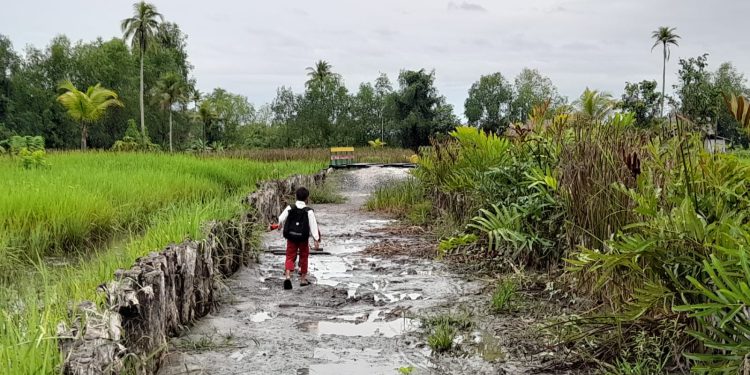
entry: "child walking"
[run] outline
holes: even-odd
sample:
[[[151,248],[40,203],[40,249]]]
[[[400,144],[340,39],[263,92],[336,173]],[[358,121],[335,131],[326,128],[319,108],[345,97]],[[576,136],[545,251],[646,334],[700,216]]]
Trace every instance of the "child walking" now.
[[[314,212],[311,208],[307,207],[309,195],[309,191],[305,187],[300,187],[296,192],[296,203],[292,206],[287,206],[281,214],[279,218],[279,224],[283,230],[283,235],[287,239],[285,269],[285,274],[284,289],[292,289],[291,275],[295,268],[295,260],[299,252],[299,264],[301,273],[300,278],[300,286],[311,285],[307,279],[309,250],[309,237],[313,236],[315,248],[319,250],[320,233]]]

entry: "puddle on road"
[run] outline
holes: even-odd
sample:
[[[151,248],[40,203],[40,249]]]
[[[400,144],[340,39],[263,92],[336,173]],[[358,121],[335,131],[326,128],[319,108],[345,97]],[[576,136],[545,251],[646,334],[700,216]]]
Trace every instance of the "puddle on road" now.
[[[311,365],[306,372],[298,372],[298,375],[348,375],[357,374],[380,375],[391,375],[397,372],[397,368],[390,366],[374,366],[370,363],[346,362],[347,363],[329,364],[323,364]]]
[[[301,323],[297,325],[300,330],[321,335],[335,335],[353,337],[363,337],[380,336],[390,338],[401,335],[405,333],[413,331],[419,328],[419,322],[412,319],[405,318],[387,322],[383,321],[370,321],[359,323],[339,322],[331,321],[309,322]]]
[[[259,323],[269,320],[274,318],[267,312],[258,312],[260,313],[253,314],[250,319],[252,322]]]
[[[477,349],[480,356],[487,362],[492,362],[504,360],[506,355],[502,348],[498,339],[493,335],[487,332],[482,331],[475,334],[474,340],[478,343]]]

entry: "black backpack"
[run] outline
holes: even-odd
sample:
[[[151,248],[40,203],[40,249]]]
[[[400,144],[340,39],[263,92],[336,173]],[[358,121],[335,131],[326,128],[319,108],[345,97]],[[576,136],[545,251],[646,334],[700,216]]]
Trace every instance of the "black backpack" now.
[[[295,206],[291,206],[291,209],[288,214],[283,230],[283,234],[286,239],[296,243],[308,241],[310,234],[310,228],[309,224],[308,213],[311,209],[307,207],[303,209],[298,208]]]

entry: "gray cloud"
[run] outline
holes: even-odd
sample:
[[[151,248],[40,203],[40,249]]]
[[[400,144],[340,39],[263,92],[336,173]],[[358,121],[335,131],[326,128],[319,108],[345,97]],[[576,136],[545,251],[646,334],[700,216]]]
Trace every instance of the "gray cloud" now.
[[[472,11],[479,12],[487,12],[487,9],[478,4],[464,1],[460,3],[453,2],[449,2],[448,8],[452,10]]]
[[[532,2],[464,0],[383,0],[375,2],[336,0],[318,0],[313,3],[221,0],[213,0],[209,11],[195,11],[205,7],[197,0],[153,0],[169,22],[176,22],[188,36],[188,51],[199,87],[203,92],[219,87],[245,95],[257,105],[272,101],[279,86],[288,86],[298,91],[304,89],[305,68],[321,58],[329,61],[351,90],[356,90],[361,82],[374,80],[380,72],[387,73],[394,84],[400,69],[436,69],[436,87],[461,114],[469,86],[482,75],[499,71],[510,81],[525,67],[535,68],[551,78],[563,95],[575,99],[586,86],[620,95],[626,81],[661,80],[661,57],[658,51],[651,52],[651,31],[663,25],[675,26],[682,38],[667,65],[667,91],[675,81],[679,59],[709,53],[709,69],[716,69],[722,61],[732,61],[740,71],[750,75],[750,40],[727,37],[736,34],[750,12],[750,1],[724,0],[721,7],[704,0],[536,0]],[[28,44],[43,48],[57,34],[64,33],[74,41],[121,36],[119,21],[130,15],[133,0],[112,2],[27,0],[7,2],[0,13],[1,32],[10,38],[19,52]]]

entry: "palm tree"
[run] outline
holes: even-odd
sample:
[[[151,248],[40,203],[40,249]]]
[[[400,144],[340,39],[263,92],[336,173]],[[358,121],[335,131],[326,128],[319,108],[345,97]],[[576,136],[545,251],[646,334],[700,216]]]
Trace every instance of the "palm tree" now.
[[[116,106],[122,107],[123,105],[114,91],[104,88],[99,84],[88,87],[86,92],[79,91],[70,81],[65,81],[58,88],[65,91],[56,98],[66,109],[69,116],[81,126],[81,148],[84,152],[87,148],[88,125],[101,119],[109,107]]]
[[[579,112],[587,116],[592,119],[600,121],[602,120],[612,112],[614,105],[611,94],[604,92],[600,92],[597,90],[591,90],[587,87],[578,100],[573,103],[577,108]]]
[[[144,108],[144,55],[156,33],[160,21],[163,22],[163,16],[157,12],[156,7],[152,4],[142,1],[133,5],[134,9],[134,15],[122,21],[121,26],[125,40],[131,39],[132,47],[139,50],[140,60],[140,114],[141,130],[144,140],[146,135]]]
[[[661,109],[661,116],[665,115],[664,114],[665,81],[666,69],[666,61],[668,61],[670,56],[670,50],[669,45],[679,46],[678,43],[679,35],[675,34],[676,28],[664,27],[664,26],[652,32],[652,38],[656,41],[652,47],[652,52],[660,43],[663,47],[663,77],[662,86]]]
[[[175,103],[185,103],[188,99],[189,89],[185,81],[180,75],[173,72],[169,72],[162,76],[157,82],[152,94],[156,103],[164,110],[169,112],[169,146],[170,152],[173,152],[173,123],[172,118],[173,113],[172,109]]]
[[[203,95],[203,93],[199,90],[197,88],[193,88],[192,92],[190,94],[190,100],[194,102],[195,108],[197,110],[199,106],[199,102],[201,99]]]
[[[207,128],[210,128],[213,122],[218,119],[213,103],[209,100],[205,100],[200,103],[196,115],[198,120],[202,123],[203,127],[203,142],[207,144]]]
[[[308,67],[305,69],[309,72],[307,74],[309,78],[306,83],[308,86],[312,83],[317,82],[322,82],[329,78],[338,77],[338,74],[333,73],[331,64],[324,60],[320,60],[316,62],[314,67]]]

